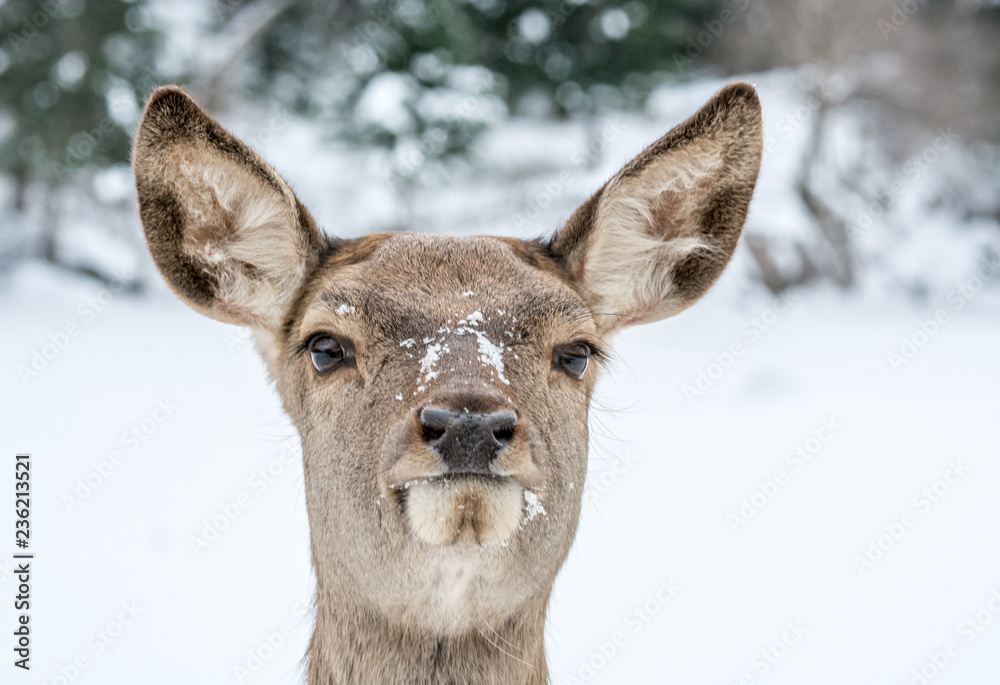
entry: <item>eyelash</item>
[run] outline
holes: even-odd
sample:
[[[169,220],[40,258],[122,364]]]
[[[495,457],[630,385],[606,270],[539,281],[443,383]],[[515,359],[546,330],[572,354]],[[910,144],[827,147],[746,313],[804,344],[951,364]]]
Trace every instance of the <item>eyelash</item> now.
[[[590,349],[591,358],[601,364],[604,364],[608,359],[608,355],[604,350],[604,349],[589,341],[584,340],[573,343],[583,345]]]

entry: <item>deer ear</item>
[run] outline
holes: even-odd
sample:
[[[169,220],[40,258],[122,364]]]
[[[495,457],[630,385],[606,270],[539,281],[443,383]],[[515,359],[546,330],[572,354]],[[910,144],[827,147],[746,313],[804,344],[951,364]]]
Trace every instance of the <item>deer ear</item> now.
[[[572,216],[549,244],[550,252],[561,261],[594,313],[599,328],[605,332],[627,325],[649,322],[674,315],[697,301],[719,277],[734,251],[743,226],[758,173],[762,151],[761,107],[753,86],[737,82],[722,89],[701,110],[648,147],[617,174]]]
[[[133,162],[141,218],[151,255],[165,280],[182,299],[204,314],[223,321],[277,331],[299,288],[319,261],[325,241],[306,209],[301,205],[285,181],[255,153],[215,122],[178,87],[161,87],[149,99],[134,141]]]

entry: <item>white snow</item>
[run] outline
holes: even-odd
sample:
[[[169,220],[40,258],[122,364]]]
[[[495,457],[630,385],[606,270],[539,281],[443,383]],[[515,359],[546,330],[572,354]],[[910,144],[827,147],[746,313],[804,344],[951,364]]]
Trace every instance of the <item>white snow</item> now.
[[[524,490],[525,508],[525,516],[522,522],[522,527],[529,522],[534,520],[539,515],[547,515],[545,508],[541,503],[537,494],[527,489]]]
[[[484,332],[472,327],[480,325],[484,319],[482,312],[477,310],[458,322],[458,327],[454,329],[447,326],[443,326],[437,329],[437,333],[447,335],[474,335],[477,339],[480,363],[485,366],[492,367],[498,379],[506,385],[511,384],[504,374],[503,352],[504,348],[503,343],[497,344],[493,343]],[[425,382],[431,380],[440,374],[433,368],[442,355],[451,352],[446,344],[437,343],[428,346],[425,356],[421,361],[421,367],[420,374]],[[424,337],[423,342],[427,344],[435,340],[435,337]],[[402,342],[401,346],[411,347],[410,340]],[[425,388],[421,387],[420,392]]]
[[[442,343],[435,343],[427,346],[425,355],[420,361],[420,374],[425,382],[429,381],[438,376],[439,372],[435,370],[435,366],[441,355],[442,349]]]
[[[999,252],[996,221],[963,217],[947,199],[949,177],[998,191],[968,151],[952,146],[920,174],[907,174],[859,135],[859,115],[849,112],[831,119],[832,169],[851,169],[860,158],[858,184],[903,184],[885,215],[855,236],[865,258],[853,293],[805,292],[772,321],[777,302],[751,283],[754,266],[744,245],[717,286],[701,303],[675,319],[624,331],[615,339],[615,356],[594,394],[588,479],[570,486],[584,498],[577,539],[555,585],[546,625],[552,683],[736,683],[809,685],[908,683],[946,648],[954,652],[932,685],[994,685],[1000,681],[1000,618],[991,597],[1000,587],[1000,465],[996,424],[1000,411],[1000,279],[978,260]],[[313,584],[301,465],[285,441],[298,441],[248,335],[190,311],[156,277],[143,300],[29,262],[0,281],[0,356],[8,362],[1,404],[3,453],[33,452],[33,543],[39,580],[32,615],[38,681],[51,683],[81,655],[91,660],[78,682],[173,684],[238,682],[233,672],[287,625],[284,642],[245,683],[299,683],[311,625],[308,601]],[[702,80],[662,90],[642,115],[610,115],[603,127],[604,154],[583,159],[584,125],[513,120],[492,132],[479,151],[502,178],[532,178],[518,185],[486,175],[413,195],[413,222],[457,233],[502,234],[531,238],[548,233],[645,144],[694,111],[721,83]],[[270,142],[252,138],[275,113],[261,109],[262,120],[222,113],[220,118],[282,170],[318,220],[345,238],[399,226],[402,202],[384,180],[390,162],[370,152],[328,145],[323,131],[289,116]],[[779,244],[805,237],[806,215],[791,186],[806,136],[781,126],[806,101],[801,82],[781,73],[755,76],[764,106],[765,136],[778,144],[766,153],[747,229]],[[120,231],[101,238],[102,212],[73,212],[59,249],[117,271],[148,273],[132,208]],[[407,131],[410,83],[374,83],[360,107],[388,129]],[[476,335],[479,360],[507,384],[503,346],[486,337],[476,312],[442,335]],[[100,655],[87,643],[132,601],[140,614]],[[437,375],[446,340],[428,337],[417,392]],[[860,226],[868,208],[850,196],[830,194],[830,204],[850,210]],[[14,583],[9,555],[0,560],[0,592],[12,597]],[[94,189],[103,198],[121,190],[110,175]],[[406,351],[421,344],[412,337],[398,344]],[[196,552],[192,539],[214,537]],[[13,625],[7,601],[2,625]],[[543,194],[557,180],[558,196]]]
[[[463,325],[476,326],[483,322],[483,316],[482,312],[478,310],[468,315],[465,319],[459,321],[459,325]]]
[[[506,385],[510,385],[509,381],[504,375],[505,368],[502,355],[503,347],[490,341],[486,335],[480,331],[466,328],[465,330],[476,334],[480,357],[480,362],[484,365],[491,366],[495,369],[498,379]]]
[[[961,650],[933,684],[991,685],[997,681],[1000,623],[987,607],[1000,578],[1000,466],[996,418],[1000,413],[1000,296],[989,282],[896,372],[887,358],[948,303],[942,299],[923,306],[820,292],[805,293],[739,357],[725,357],[734,342],[746,341],[744,325],[775,304],[770,297],[740,291],[737,276],[726,276],[705,300],[677,318],[625,331],[617,339],[615,361],[597,387],[591,423],[590,473],[582,485],[583,507],[577,540],[555,585],[547,626],[552,682],[566,685],[621,630],[625,642],[587,683],[736,683],[744,672],[768,684],[910,683],[912,671],[953,640]],[[301,683],[301,663],[311,628],[304,602],[313,586],[301,467],[282,442],[295,434],[252,345],[227,345],[237,329],[201,317],[162,289],[142,299],[119,294],[87,321],[76,310],[101,287],[29,264],[6,281],[0,295],[0,355],[8,360],[7,381],[0,399],[5,454],[26,449],[34,454],[33,552],[47,581],[36,586],[38,678],[49,683],[80,653],[93,659],[84,677],[110,683],[131,683],[139,671],[149,685],[235,683],[234,669],[287,621],[287,639],[247,682]],[[86,643],[133,599],[143,611],[106,652],[96,656]],[[863,576],[853,561],[907,512],[916,520]],[[764,676],[753,666],[757,654],[780,639],[794,620],[809,629]],[[81,328],[25,385],[16,372],[71,322]],[[932,488],[957,458],[970,469],[925,512],[913,502],[923,488]],[[798,470],[787,459],[832,417],[843,428]],[[242,492],[250,501],[207,548],[195,554],[189,541],[232,507]],[[726,517],[770,490],[780,468],[788,480],[735,534]],[[63,502],[108,461],[114,451],[125,457],[71,512]],[[682,389],[707,368],[716,378],[692,404]],[[957,628],[978,615],[993,618],[968,642]],[[177,406],[164,421],[151,423],[159,398]],[[660,584],[673,577],[679,590],[664,604]],[[13,592],[12,577],[0,563],[0,591]],[[637,620],[635,611],[647,605],[658,612]],[[122,441],[135,426],[144,440]]]
[[[413,95],[415,87],[410,77],[395,73],[384,73],[374,77],[361,95],[356,106],[356,115],[359,120],[374,126],[379,126],[395,133],[402,133],[410,131],[414,125],[413,117],[406,103]]]

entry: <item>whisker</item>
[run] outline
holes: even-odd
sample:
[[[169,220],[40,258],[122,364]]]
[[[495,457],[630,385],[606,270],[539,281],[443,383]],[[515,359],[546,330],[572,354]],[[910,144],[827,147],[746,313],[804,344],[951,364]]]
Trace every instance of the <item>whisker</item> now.
[[[495,630],[485,618],[482,613],[480,608],[477,604],[477,612],[485,625],[499,638],[512,647],[512,648],[517,649],[517,645],[514,644],[502,636],[499,632]]]
[[[473,624],[484,639],[497,649],[497,650],[511,658],[527,666],[533,670],[534,666],[528,662],[521,659],[505,650],[482,631],[478,624],[474,622]]]

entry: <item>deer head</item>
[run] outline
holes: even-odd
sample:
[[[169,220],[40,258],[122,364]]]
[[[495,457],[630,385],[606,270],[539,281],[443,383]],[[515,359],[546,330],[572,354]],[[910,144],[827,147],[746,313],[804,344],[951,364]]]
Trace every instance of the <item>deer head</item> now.
[[[171,288],[193,308],[217,320],[251,327],[287,411],[300,433],[317,594],[316,628],[310,648],[309,683],[412,682],[543,683],[547,676],[542,644],[546,599],[575,536],[587,463],[589,400],[612,334],[623,327],[677,314],[700,298],[721,274],[737,244],[757,177],[762,145],[760,106],[752,86],[738,82],[721,90],[701,110],[643,151],[588,200],[550,240],[387,233],[347,241],[325,236],[285,181],[249,148],[227,132],[177,87],[161,87],[150,97],[135,139],[134,164],[141,218],[152,257]]]

